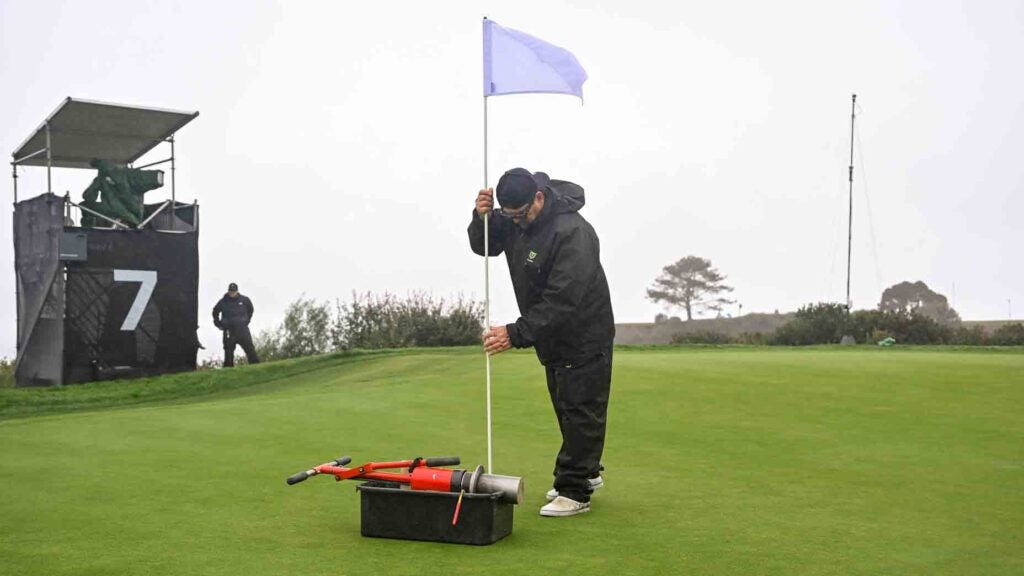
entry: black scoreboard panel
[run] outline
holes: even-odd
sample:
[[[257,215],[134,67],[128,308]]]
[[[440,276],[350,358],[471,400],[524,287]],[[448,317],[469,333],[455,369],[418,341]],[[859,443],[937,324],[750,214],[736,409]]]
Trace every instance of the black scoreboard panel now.
[[[70,228],[66,231],[86,235],[86,259],[82,261],[66,261],[64,344],[64,383],[80,382],[124,376],[136,376],[194,369],[198,344],[196,333],[198,325],[198,232],[164,232],[153,230],[109,230]]]

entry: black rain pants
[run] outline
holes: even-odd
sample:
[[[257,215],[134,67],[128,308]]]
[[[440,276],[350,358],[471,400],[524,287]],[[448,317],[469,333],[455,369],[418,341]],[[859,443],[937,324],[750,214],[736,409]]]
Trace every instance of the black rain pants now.
[[[552,363],[546,367],[548,389],[562,436],[562,443],[556,459],[554,488],[563,496],[581,502],[589,502],[592,490],[588,479],[597,477],[602,469],[601,460],[604,446],[612,367],[612,349],[610,348],[579,363]]]

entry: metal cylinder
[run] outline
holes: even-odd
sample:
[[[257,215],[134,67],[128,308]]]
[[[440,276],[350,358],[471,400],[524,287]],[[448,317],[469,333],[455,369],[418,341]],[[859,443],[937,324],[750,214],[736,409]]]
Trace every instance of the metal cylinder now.
[[[518,505],[522,503],[524,494],[524,483],[522,478],[502,475],[481,474],[478,479],[475,492],[477,493],[490,494],[498,493],[502,501]]]
[[[522,478],[518,477],[486,474],[482,465],[476,468],[471,474],[466,470],[461,482],[461,488],[472,494],[498,494],[502,501],[518,505],[522,503],[524,491],[524,484]]]

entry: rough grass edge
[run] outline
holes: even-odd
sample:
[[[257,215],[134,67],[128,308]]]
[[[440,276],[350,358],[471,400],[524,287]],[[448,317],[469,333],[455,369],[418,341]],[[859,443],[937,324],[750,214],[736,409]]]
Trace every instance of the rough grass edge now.
[[[324,355],[285,360],[229,369],[203,370],[128,380],[118,380],[42,388],[0,388],[0,421],[50,415],[170,402],[198,400],[228,393],[237,393],[253,386],[262,385],[312,372],[336,367],[351,362],[400,355],[423,353],[423,349],[387,349],[383,350],[353,350]]]
[[[50,415],[161,403],[196,401],[224,394],[243,392],[249,388],[308,373],[336,367],[350,362],[401,355],[428,354],[443,352],[480,353],[477,346],[461,347],[383,349],[379,350],[355,350],[265,363],[231,369],[204,370],[130,380],[120,380],[42,388],[0,388],[0,421]],[[675,345],[616,345],[616,351],[659,352],[747,351],[752,352],[771,351],[781,353],[797,351],[863,352],[871,350],[883,354],[898,354],[903,352],[1009,354],[1024,354],[1024,346],[982,346],[904,345],[885,348],[872,345],[844,346],[840,345],[778,346],[735,344],[679,344]]]

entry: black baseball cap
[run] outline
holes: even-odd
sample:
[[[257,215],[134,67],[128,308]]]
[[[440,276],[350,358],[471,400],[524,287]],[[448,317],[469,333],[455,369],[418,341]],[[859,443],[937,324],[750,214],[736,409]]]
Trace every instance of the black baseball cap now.
[[[504,207],[520,207],[529,203],[533,200],[537,191],[543,190],[551,180],[545,172],[532,173],[524,168],[514,168],[504,173],[497,183],[496,193],[499,204]]]
[[[238,291],[238,286],[236,283],[232,282],[233,283],[230,283],[228,287],[228,291]]]

